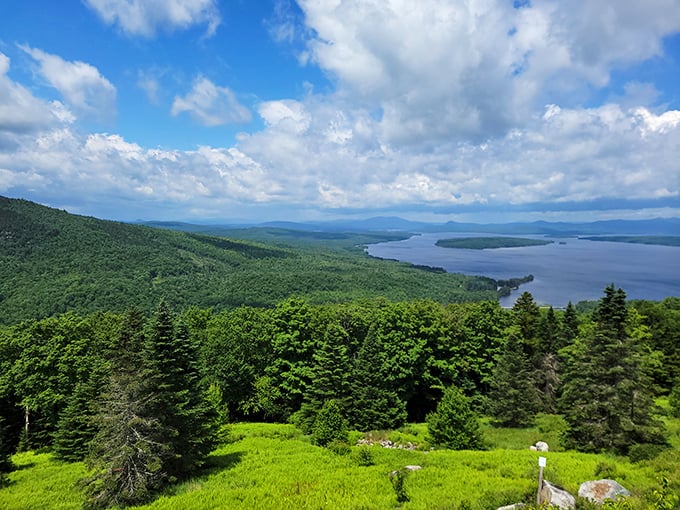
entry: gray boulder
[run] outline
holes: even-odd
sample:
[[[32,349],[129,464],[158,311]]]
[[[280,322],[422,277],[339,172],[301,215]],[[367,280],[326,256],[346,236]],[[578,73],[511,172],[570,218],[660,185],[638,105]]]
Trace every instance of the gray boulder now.
[[[611,500],[616,501],[621,498],[630,496],[630,492],[616,481],[607,479],[601,479],[603,480],[588,481],[581,484],[578,493],[579,496],[600,504],[607,500]]]
[[[540,452],[547,452],[549,451],[549,447],[547,443],[543,441],[539,441],[535,443],[536,450]]]
[[[540,499],[541,503],[550,505],[550,506],[562,509],[574,509],[576,505],[575,498],[567,491],[547,481],[544,481],[540,492]]]

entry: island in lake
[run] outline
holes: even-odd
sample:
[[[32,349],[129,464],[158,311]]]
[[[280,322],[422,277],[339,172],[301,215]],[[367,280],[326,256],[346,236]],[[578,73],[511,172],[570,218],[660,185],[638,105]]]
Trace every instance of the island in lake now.
[[[600,236],[578,237],[581,239],[593,241],[623,242],[637,244],[659,245],[668,246],[680,246],[680,236],[628,236],[621,235],[617,236]]]
[[[441,247],[447,248],[468,249],[479,249],[477,250],[487,249],[536,246],[551,244],[554,241],[524,238],[506,237],[468,237],[466,238],[455,238],[441,239],[436,241],[435,245]]]

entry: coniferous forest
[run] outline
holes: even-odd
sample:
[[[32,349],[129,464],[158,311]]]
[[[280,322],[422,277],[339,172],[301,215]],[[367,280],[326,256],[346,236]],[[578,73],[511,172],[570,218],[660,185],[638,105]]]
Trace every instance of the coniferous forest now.
[[[4,276],[32,280],[30,300],[5,281],[2,288],[0,340],[0,474],[12,472],[14,452],[47,452],[56,462],[84,463],[77,487],[85,508],[102,508],[143,504],[167,489],[214,469],[213,450],[230,439],[229,424],[248,422],[289,423],[314,445],[339,453],[354,447],[353,437],[381,430],[402,430],[410,424],[426,424],[426,447],[449,450],[487,450],[482,429],[514,430],[533,427],[548,417],[560,425],[560,449],[641,460],[671,457],[677,453],[677,430],[669,430],[663,418],[680,414],[680,298],[670,297],[661,302],[629,301],[624,291],[611,284],[596,303],[569,305],[564,311],[539,306],[529,292],[522,293],[512,309],[501,309],[486,279],[469,279],[366,258],[359,254],[334,255],[346,248],[300,254],[294,248],[228,240],[78,218],[34,205],[3,201],[2,250]],[[243,299],[228,283],[250,281],[252,297],[296,279],[294,272],[281,268],[309,261],[311,269],[299,267],[311,290],[328,273],[337,285],[326,292],[295,293],[288,286],[264,298]],[[83,235],[78,260],[69,261],[68,243],[58,238]],[[404,481],[398,473],[391,478],[398,503],[408,503]],[[678,464],[670,462],[663,482],[677,488],[680,481]],[[72,288],[71,294],[50,305],[50,296]],[[372,465],[372,454],[364,454],[359,465]],[[95,290],[82,287],[80,278],[92,280]],[[69,283],[51,281],[62,270]],[[382,288],[373,286],[386,266]],[[356,271],[364,286],[346,276]],[[145,252],[149,234],[154,240],[151,252]],[[207,291],[201,286],[209,280],[218,284]],[[191,290],[203,289],[207,303]],[[190,292],[179,295],[186,282]]]

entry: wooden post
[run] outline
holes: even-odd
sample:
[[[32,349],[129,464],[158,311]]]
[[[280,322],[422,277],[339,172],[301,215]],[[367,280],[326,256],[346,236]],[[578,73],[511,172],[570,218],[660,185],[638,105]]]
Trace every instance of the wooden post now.
[[[544,468],[546,465],[547,458],[541,456],[538,460],[539,468],[539,476],[537,494],[537,506],[539,506],[543,503],[542,498],[542,492],[544,472]]]

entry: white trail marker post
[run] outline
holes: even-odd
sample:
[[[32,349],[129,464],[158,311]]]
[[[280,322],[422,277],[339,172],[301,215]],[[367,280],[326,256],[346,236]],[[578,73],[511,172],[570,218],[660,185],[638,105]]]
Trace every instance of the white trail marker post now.
[[[539,470],[539,476],[537,494],[537,505],[541,506],[542,498],[541,494],[543,485],[544,469],[546,465],[547,461],[546,457],[539,456],[538,460]]]

